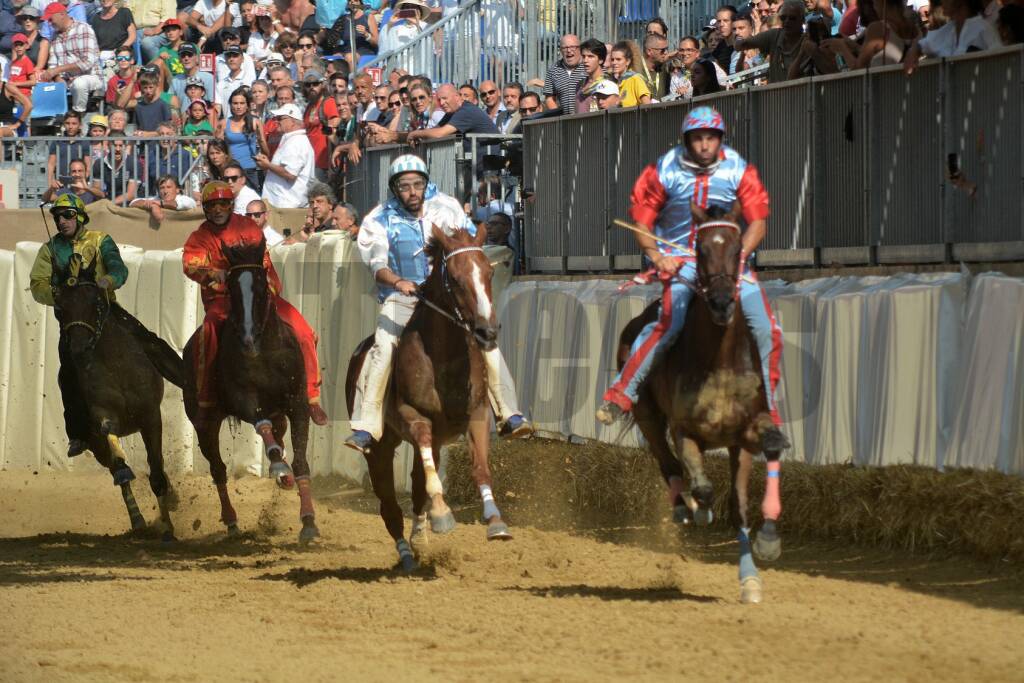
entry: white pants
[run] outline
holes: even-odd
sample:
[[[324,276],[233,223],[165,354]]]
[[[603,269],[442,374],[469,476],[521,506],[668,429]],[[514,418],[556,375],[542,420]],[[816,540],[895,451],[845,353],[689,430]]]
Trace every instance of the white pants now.
[[[105,85],[103,81],[99,76],[89,74],[83,75],[75,76],[68,86],[71,94],[72,104],[72,109],[80,113],[84,113],[87,109],[87,105],[90,94],[101,95],[105,94]]]
[[[390,377],[394,350],[417,302],[415,297],[394,293],[385,298],[378,319],[374,343],[367,354],[358,380],[351,425],[352,431],[361,430],[366,431],[379,440],[382,435],[383,402]],[[488,376],[488,393],[492,408],[500,420],[519,413],[513,380],[499,349],[495,349],[483,353]]]

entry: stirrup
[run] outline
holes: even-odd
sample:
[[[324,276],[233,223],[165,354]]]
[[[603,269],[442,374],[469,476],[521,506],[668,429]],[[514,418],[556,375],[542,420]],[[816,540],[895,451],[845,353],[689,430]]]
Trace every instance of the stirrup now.
[[[617,403],[610,401],[605,401],[597,410],[595,414],[598,421],[604,425],[609,426],[625,415],[625,411]]]
[[[89,445],[82,439],[70,439],[67,455],[68,458],[73,458],[83,453],[89,449]]]
[[[356,430],[345,440],[344,445],[363,454],[367,452],[373,443],[373,438],[370,433],[363,430]]]

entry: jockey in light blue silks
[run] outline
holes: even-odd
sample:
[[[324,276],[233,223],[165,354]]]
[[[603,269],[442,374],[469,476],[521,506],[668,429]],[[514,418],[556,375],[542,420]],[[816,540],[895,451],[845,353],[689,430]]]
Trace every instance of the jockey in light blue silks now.
[[[441,192],[431,183],[425,163],[415,155],[403,155],[393,162],[388,176],[392,197],[371,211],[362,222],[358,235],[358,246],[362,260],[370,267],[378,286],[381,307],[373,346],[368,353],[357,386],[357,395],[351,420],[352,434],[345,442],[347,446],[363,452],[382,435],[383,403],[392,367],[393,352],[417,302],[416,291],[431,271],[425,248],[434,224],[447,232],[462,228],[475,235],[476,229],[456,199]],[[502,436],[523,437],[532,434],[533,429],[519,411],[512,379],[499,349],[483,352],[487,369],[489,398],[500,423],[499,432]]]
[[[682,128],[683,144],[673,148],[644,170],[636,182],[631,197],[631,216],[639,226],[662,238],[692,250],[696,236],[691,213],[691,202],[703,210],[713,205],[729,210],[738,200],[747,225],[742,238],[740,293],[741,307],[755,339],[759,351],[768,405],[777,429],[780,423],[773,394],[780,376],[779,364],[782,350],[782,334],[763,291],[746,261],[765,236],[770,201],[754,166],[746,162],[736,151],[722,143],[725,125],[720,113],[706,105],[692,110],[685,119]],[[695,256],[642,235],[637,235],[640,246],[659,272],[674,277],[665,288],[659,320],[646,325],[633,344],[630,356],[616,380],[603,396],[604,404],[597,410],[597,419],[607,425],[631,409],[638,398],[639,388],[663,353],[669,349],[682,331],[688,306],[698,282]]]

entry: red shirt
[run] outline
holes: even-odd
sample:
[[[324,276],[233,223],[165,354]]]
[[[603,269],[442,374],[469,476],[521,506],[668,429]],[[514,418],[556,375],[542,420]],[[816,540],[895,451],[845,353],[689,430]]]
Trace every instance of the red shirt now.
[[[214,271],[227,271],[231,267],[223,252],[223,247],[244,244],[257,244],[265,238],[262,230],[248,217],[233,213],[228,223],[220,229],[208,221],[204,221],[188,238],[184,246],[182,261],[185,275],[201,285],[201,295],[204,306],[217,297],[227,296],[227,287],[213,278]],[[265,250],[263,264],[267,272],[270,289],[275,295],[282,290],[281,282],[270,259],[269,251]]]
[[[106,103],[114,104],[118,96],[117,85],[118,81],[123,80],[128,81],[116,73],[108,80],[105,97]],[[137,99],[141,97],[141,93],[138,80],[137,78],[134,83],[134,90],[132,98]]]
[[[27,56],[23,56],[22,58],[12,62],[10,65],[10,81],[14,83],[26,82],[35,71],[34,64]],[[19,86],[19,89],[27,96],[31,98],[32,90],[32,86]]]
[[[324,170],[329,168],[328,142],[321,126],[326,124],[328,120],[339,117],[336,103],[332,96],[318,102],[309,104],[306,109],[304,116],[304,122],[308,138],[315,152],[315,166]],[[325,120],[320,119],[322,109]]]

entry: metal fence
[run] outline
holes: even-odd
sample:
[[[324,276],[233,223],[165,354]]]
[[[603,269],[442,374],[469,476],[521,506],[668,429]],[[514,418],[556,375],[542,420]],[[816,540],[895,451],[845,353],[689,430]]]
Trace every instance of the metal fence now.
[[[678,129],[685,112],[696,102],[714,104],[723,114],[729,130],[725,141],[757,166],[772,200],[768,233],[757,261],[763,266],[897,263],[1024,259],[1024,50],[1020,46],[924,63],[912,77],[906,77],[899,66],[853,72],[725,93],[685,102],[529,122],[525,126],[525,190],[536,194],[526,206],[526,252],[528,269],[535,272],[598,272],[639,267],[639,252],[632,237],[610,225],[614,217],[626,217],[630,190],[640,170],[678,142]],[[960,168],[967,185],[952,182],[948,170],[952,163]]]
[[[18,204],[24,209],[39,205],[49,187],[72,185],[72,162],[79,159],[85,162],[85,180],[87,185],[98,184],[104,197],[126,206],[134,199],[157,196],[157,180],[165,174],[175,177],[186,194],[197,192],[208,176],[205,170],[206,143],[213,138],[205,136],[181,137],[119,137],[75,138],[48,136],[35,136],[26,138],[0,138],[0,168],[13,168],[19,172]]]
[[[559,36],[572,33],[584,40],[593,36],[608,43],[623,39],[642,40],[647,22],[660,15],[669,27],[669,39],[675,41],[687,35],[695,35],[713,15],[718,4],[709,0],[519,0],[466,0],[440,21],[430,26],[401,48],[378,56],[367,66],[382,66],[387,72],[398,67],[414,74],[426,74],[436,83],[477,83],[489,79],[501,84],[513,81],[524,83],[531,79],[543,79],[548,67],[560,59]]]

